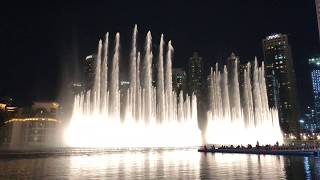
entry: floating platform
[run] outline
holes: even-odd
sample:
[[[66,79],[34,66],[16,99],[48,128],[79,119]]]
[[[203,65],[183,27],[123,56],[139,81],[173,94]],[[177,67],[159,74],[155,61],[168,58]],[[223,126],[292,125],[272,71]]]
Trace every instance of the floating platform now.
[[[246,154],[250,154],[269,155],[275,155],[294,156],[320,156],[320,150],[318,149],[294,149],[290,150],[286,149],[287,150],[281,149],[259,149],[255,148],[251,149],[240,149],[235,148],[231,149],[198,149],[198,152],[209,153],[229,153]]]

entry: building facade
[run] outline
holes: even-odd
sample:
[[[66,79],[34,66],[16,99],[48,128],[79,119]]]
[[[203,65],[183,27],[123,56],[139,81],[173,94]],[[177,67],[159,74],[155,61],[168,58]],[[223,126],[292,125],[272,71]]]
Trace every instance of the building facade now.
[[[94,54],[90,55],[88,55],[85,59],[83,65],[84,63],[84,85],[85,89],[92,89],[93,85],[94,85],[95,77],[95,73],[96,55]]]
[[[308,60],[309,64],[310,71],[311,75],[312,85],[313,90],[314,110],[315,110],[316,128],[318,131],[320,128],[320,57],[316,58],[312,58]]]
[[[203,59],[199,56],[197,52],[194,52],[193,56],[189,58],[189,60],[187,66],[187,75],[188,93],[190,94],[194,93],[198,96],[200,95],[203,81],[204,75]]]
[[[57,115],[59,110],[59,104],[55,102],[35,102],[32,107],[20,108],[15,117],[5,122],[4,125],[0,127],[0,148],[15,150],[20,149],[33,149],[53,147],[62,146],[62,129],[61,122],[57,119]]]
[[[187,83],[187,75],[184,69],[182,68],[174,68],[173,71],[172,75],[173,85],[174,90],[178,93],[181,91],[186,92],[187,86],[186,81]]]
[[[312,133],[319,132],[318,124],[317,122],[315,110],[309,106],[308,106],[305,113],[302,117],[300,121],[300,125],[301,124],[303,128],[301,132]]]
[[[293,65],[293,60],[291,50],[288,39],[288,36],[284,34],[274,34],[267,37],[262,41],[263,49],[263,55],[264,57],[268,96],[270,106],[278,108],[279,114],[280,124],[284,132],[289,133],[297,133],[299,130],[299,125],[298,121],[299,113],[299,109],[297,96],[297,92],[295,72]]]
[[[13,104],[13,99],[9,97],[3,97],[5,98],[0,98],[0,126],[4,124],[4,122],[14,117],[16,113],[18,108]]]
[[[57,131],[58,127],[60,123],[57,119],[49,118],[39,118],[33,117],[35,118],[14,118],[6,122],[4,126],[0,128],[2,132],[0,133],[2,146],[11,149],[22,149],[50,147],[55,147],[59,141]]]

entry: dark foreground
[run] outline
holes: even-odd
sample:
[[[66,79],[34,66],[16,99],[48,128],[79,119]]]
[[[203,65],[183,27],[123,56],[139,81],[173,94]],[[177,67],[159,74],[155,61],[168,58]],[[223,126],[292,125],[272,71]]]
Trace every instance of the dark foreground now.
[[[197,153],[195,149],[165,149],[121,150],[85,149],[68,149],[69,154],[57,155],[47,153],[46,156],[40,156],[35,154],[23,157],[9,157],[0,159],[0,179],[316,179],[320,177],[320,159],[310,156],[282,156],[260,155],[234,154],[210,153]]]

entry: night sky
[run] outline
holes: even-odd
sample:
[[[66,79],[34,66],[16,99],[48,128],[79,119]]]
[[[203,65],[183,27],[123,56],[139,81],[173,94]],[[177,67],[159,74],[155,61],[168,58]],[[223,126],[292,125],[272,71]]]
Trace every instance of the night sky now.
[[[134,24],[138,24],[140,45],[142,48],[145,34],[148,30],[152,31],[154,43],[158,45],[160,34],[164,33],[166,40],[172,40],[175,49],[174,62],[175,67],[183,66],[194,51],[198,51],[207,63],[212,64],[223,61],[231,52],[235,52],[239,55],[242,62],[247,62],[256,56],[261,59],[262,55],[262,39],[266,36],[276,32],[289,34],[289,39],[292,46],[301,104],[302,108],[311,103],[311,86],[307,63],[307,58],[320,54],[315,7],[313,0],[231,0],[216,1],[212,0],[192,1],[154,1],[150,0],[146,2],[138,1],[94,1],[47,2],[15,1],[11,3],[1,3],[0,49],[1,55],[0,97],[5,96],[13,97],[16,103],[23,105],[36,100],[58,100],[63,98],[67,84],[80,74],[78,68],[80,62],[85,56],[95,52],[98,40],[109,30],[112,39],[117,31],[121,33],[121,41],[122,61],[127,60],[131,38],[131,34]]]

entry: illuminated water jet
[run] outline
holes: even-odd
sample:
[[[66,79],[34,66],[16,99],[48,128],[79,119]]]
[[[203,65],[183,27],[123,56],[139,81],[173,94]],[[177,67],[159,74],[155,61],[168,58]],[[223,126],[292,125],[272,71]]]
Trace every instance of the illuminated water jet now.
[[[283,136],[280,128],[277,109],[269,108],[268,104],[264,70],[264,64],[260,67],[259,67],[256,59],[253,66],[253,68],[249,62],[241,75],[243,78],[242,86],[239,85],[239,74],[238,61],[236,58],[232,65],[229,72],[225,65],[221,73],[217,63],[215,70],[211,69],[209,88],[210,106],[207,115],[206,142],[212,144],[222,144],[245,145],[250,144],[255,145],[258,140],[260,144],[275,144],[278,140],[279,144],[283,143]]]
[[[96,75],[93,89],[75,96],[74,102],[73,113],[69,126],[66,130],[65,135],[66,142],[69,146],[76,147],[167,147],[177,147],[196,146],[201,144],[201,133],[198,128],[197,115],[197,104],[196,95],[184,96],[182,91],[178,96],[172,89],[172,60],[173,48],[170,41],[167,46],[166,61],[165,66],[163,61],[164,57],[164,40],[162,35],[160,40],[158,65],[157,70],[157,83],[156,87],[152,85],[152,64],[154,59],[152,49],[152,39],[151,32],[148,32],[146,37],[145,52],[143,59],[137,49],[137,27],[135,26],[133,33],[132,47],[130,55],[130,66],[129,71],[130,87],[127,91],[125,97],[121,97],[119,88],[120,34],[116,34],[115,41],[114,54],[109,64],[109,34],[107,33],[104,43],[100,40],[99,42],[96,63]],[[108,75],[111,76],[108,81]],[[140,62],[142,58],[144,62]],[[107,66],[111,63],[111,67]]]

